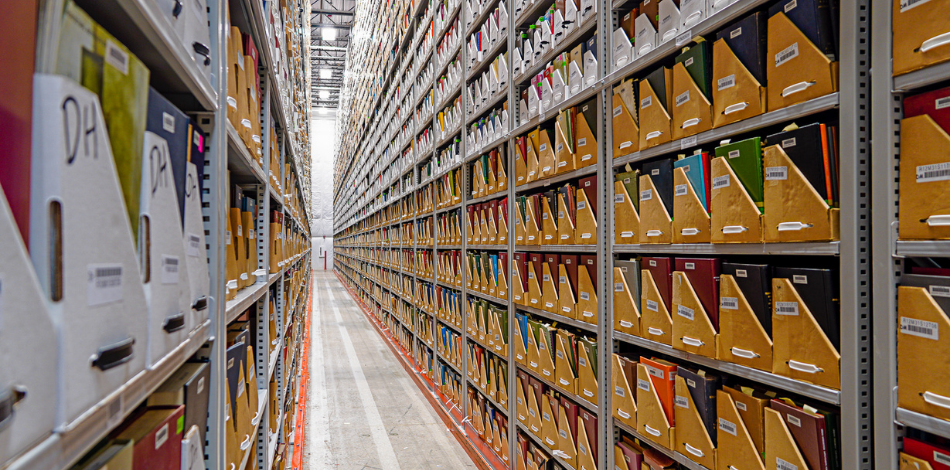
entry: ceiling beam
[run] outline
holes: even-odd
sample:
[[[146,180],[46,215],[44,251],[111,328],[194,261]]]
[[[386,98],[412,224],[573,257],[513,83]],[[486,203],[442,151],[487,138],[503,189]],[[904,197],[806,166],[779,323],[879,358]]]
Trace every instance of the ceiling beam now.
[[[318,15],[337,15],[354,16],[355,14],[354,10],[347,11],[328,9],[311,9],[311,14]]]

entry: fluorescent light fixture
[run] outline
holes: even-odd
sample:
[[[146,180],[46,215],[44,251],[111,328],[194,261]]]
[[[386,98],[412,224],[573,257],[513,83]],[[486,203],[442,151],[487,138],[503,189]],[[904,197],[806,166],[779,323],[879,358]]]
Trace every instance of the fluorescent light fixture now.
[[[321,27],[322,36],[323,40],[328,41],[335,41],[337,37],[337,29],[330,27]]]
[[[320,70],[320,78],[323,79],[330,79],[332,76],[332,70],[327,68],[324,68]]]

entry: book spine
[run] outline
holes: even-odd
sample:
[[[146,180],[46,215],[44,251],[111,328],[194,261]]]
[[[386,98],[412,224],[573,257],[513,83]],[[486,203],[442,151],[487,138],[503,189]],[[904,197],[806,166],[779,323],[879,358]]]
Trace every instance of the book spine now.
[[[821,468],[818,470],[829,470],[828,455],[828,449],[826,435],[826,424],[824,420],[820,420],[819,427],[819,436],[820,454],[821,462],[820,461]]]

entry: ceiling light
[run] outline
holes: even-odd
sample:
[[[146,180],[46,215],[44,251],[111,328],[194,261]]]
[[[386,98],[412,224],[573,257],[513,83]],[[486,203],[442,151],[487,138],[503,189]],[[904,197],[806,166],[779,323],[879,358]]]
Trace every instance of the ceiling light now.
[[[323,79],[330,79],[332,76],[332,70],[327,68],[324,68],[320,70],[320,78]]]
[[[330,27],[325,27],[321,28],[323,40],[328,41],[335,41],[337,37],[337,29]]]
[[[330,95],[330,92],[327,90],[320,90],[319,93],[319,95],[322,100],[326,100],[329,99]]]

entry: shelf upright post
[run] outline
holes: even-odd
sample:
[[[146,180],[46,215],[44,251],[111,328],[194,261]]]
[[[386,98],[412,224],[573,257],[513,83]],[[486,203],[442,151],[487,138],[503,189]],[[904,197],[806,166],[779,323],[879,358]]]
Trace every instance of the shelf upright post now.
[[[902,258],[896,257],[898,172],[900,158],[899,145],[900,120],[902,116],[902,101],[893,95],[892,56],[892,5],[888,2],[872,2],[872,28],[876,31],[885,31],[871,42],[872,58],[871,100],[876,110],[871,121],[872,151],[877,162],[871,169],[871,183],[875,193],[884,197],[871,217],[871,225],[877,229],[872,241],[873,281],[873,366],[874,386],[873,459],[878,468],[897,468],[899,440],[903,431],[894,423],[897,406],[897,286],[902,268]]]
[[[509,105],[509,117],[506,130],[507,140],[506,150],[507,160],[507,168],[509,179],[507,191],[509,222],[509,233],[507,242],[508,264],[505,276],[508,280],[508,335],[509,341],[507,390],[508,416],[509,464],[510,470],[516,470],[516,463],[518,447],[517,408],[517,365],[514,359],[514,348],[511,342],[515,338],[514,333],[516,318],[516,310],[512,295],[514,254],[515,244],[514,228],[510,222],[516,213],[515,192],[517,180],[515,173],[516,164],[512,132],[519,122],[515,110],[520,108],[516,99],[516,92],[511,55],[515,48],[516,38],[514,7],[515,0],[499,0],[505,3],[508,16],[507,36],[509,59],[505,61],[508,68],[507,74],[509,83],[507,98]]]
[[[263,328],[263,334],[258,334],[258,344],[255,350],[258,382],[258,390],[269,390],[269,366],[270,346],[269,329],[266,325],[270,310],[270,275],[269,271],[270,243],[269,217],[271,206],[271,200],[269,190],[270,160],[271,136],[270,129],[272,118],[270,103],[272,95],[270,75],[264,72],[261,80],[264,93],[261,119],[263,120],[261,128],[264,129],[262,138],[263,154],[262,158],[264,163],[263,172],[265,179],[258,185],[257,196],[257,205],[260,209],[258,213],[258,249],[263,255],[258,258],[266,272],[264,278],[267,285],[264,296],[258,301],[257,310],[257,322],[259,331]],[[266,448],[267,424],[270,420],[265,420],[264,416],[269,416],[270,400],[266,400],[260,418],[262,423],[258,429],[257,444],[257,457],[259,466],[265,463],[263,459]],[[280,324],[278,315],[278,330]]]
[[[468,300],[467,277],[463,269],[463,303],[462,307],[463,317],[461,330],[462,340],[462,353],[463,357],[461,383],[463,384],[460,408],[462,412],[463,419],[461,425],[466,436],[465,423],[471,413],[467,396],[469,384],[468,380],[469,348],[467,329],[468,321]],[[460,75],[459,91],[462,107],[459,133],[460,139],[460,152],[463,169],[469,165],[465,164],[468,147],[465,124],[468,114],[468,108],[470,104],[465,97],[468,57],[465,37],[460,37],[459,54],[461,58],[459,63]],[[471,191],[471,177],[466,168],[463,172],[463,179],[462,211],[467,211],[468,196]],[[467,8],[460,1],[459,22],[460,33],[464,34],[465,28],[464,15],[472,13],[466,13]],[[467,239],[463,232],[462,244],[463,248],[463,257],[467,260],[468,249]],[[460,217],[466,225],[469,220],[460,214]]]
[[[840,48],[841,73],[840,78],[840,99],[841,155],[841,208],[840,302],[841,322],[841,391],[844,398],[841,405],[842,467],[852,469],[869,469],[873,466],[871,434],[871,338],[870,243],[871,197],[869,188],[870,172],[869,118],[870,106],[869,68],[870,60],[870,0],[841,0],[840,36],[842,41]],[[882,36],[890,37],[888,26]]]
[[[218,108],[213,118],[213,127],[209,141],[209,147],[205,153],[206,180],[203,185],[202,196],[202,213],[209,260],[211,336],[214,340],[210,350],[209,416],[205,451],[205,460],[209,468],[224,468],[227,460],[225,450],[225,382],[227,378],[225,367],[226,310],[225,265],[227,189],[226,179],[228,155],[227,128],[227,83],[226,48],[228,31],[224,27],[212,29],[211,40],[213,80],[212,86],[217,90]],[[208,0],[210,24],[221,25],[226,21],[227,0]]]
[[[600,297],[597,328],[598,358],[599,411],[598,447],[599,463],[601,468],[614,468],[613,454],[614,429],[612,417],[612,388],[610,384],[613,347],[613,297],[612,293],[613,259],[610,248],[613,231],[607,230],[608,222],[612,220],[612,200],[607,197],[613,193],[613,185],[609,183],[608,176],[612,176],[612,162],[608,161],[606,131],[607,133],[607,117],[606,91],[609,87],[597,92],[597,134],[600,138],[597,148],[597,203],[599,208],[597,233],[598,239],[597,247],[598,285],[597,293]],[[608,19],[611,15],[608,0],[594,0],[596,7],[597,35],[601,38],[610,38]],[[598,55],[601,59],[597,69],[599,79],[594,86],[599,86],[607,73],[608,40],[598,40]]]

